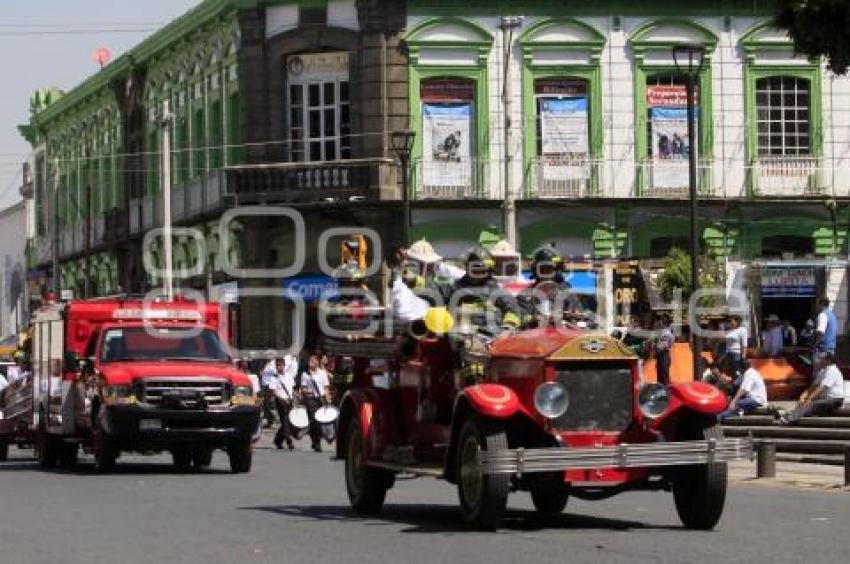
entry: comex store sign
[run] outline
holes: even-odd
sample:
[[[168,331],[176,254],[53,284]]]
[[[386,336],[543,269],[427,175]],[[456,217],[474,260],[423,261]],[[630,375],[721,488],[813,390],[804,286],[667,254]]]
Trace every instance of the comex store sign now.
[[[283,280],[283,293],[285,298],[293,300],[300,300],[304,302],[314,302],[332,298],[338,296],[338,285],[336,280],[329,276],[308,276],[288,279]]]

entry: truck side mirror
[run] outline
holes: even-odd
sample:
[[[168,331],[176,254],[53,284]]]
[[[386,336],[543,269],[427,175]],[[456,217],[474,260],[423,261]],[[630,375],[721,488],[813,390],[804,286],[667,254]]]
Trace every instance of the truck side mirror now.
[[[64,359],[65,371],[75,372],[80,369],[80,359],[78,355],[75,351],[66,351]]]

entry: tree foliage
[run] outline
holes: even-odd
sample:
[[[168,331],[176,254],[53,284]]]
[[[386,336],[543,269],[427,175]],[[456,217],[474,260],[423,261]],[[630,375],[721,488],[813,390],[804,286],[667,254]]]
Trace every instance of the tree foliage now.
[[[662,297],[668,303],[676,297],[676,290],[681,290],[682,299],[686,301],[691,297],[691,259],[689,253],[677,248],[672,248],[664,260],[663,269],[658,282]],[[723,287],[725,276],[723,266],[719,261],[704,256],[698,258],[699,286],[704,289]],[[699,305],[708,307],[718,305],[716,297],[705,296],[700,301]]]
[[[794,43],[796,51],[814,60],[824,57],[830,71],[841,75],[845,74],[850,66],[850,0],[777,0],[777,11],[774,21],[777,28],[787,30]]]

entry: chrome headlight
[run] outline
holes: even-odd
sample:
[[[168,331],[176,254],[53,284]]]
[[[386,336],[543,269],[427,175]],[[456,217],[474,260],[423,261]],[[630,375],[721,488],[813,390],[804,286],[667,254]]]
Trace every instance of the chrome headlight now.
[[[668,390],[665,386],[657,383],[650,383],[642,386],[639,392],[638,399],[639,407],[644,416],[651,419],[657,418],[664,414],[668,408],[670,403],[670,398]]]
[[[535,391],[534,400],[535,407],[540,414],[550,419],[555,419],[563,415],[569,407],[569,397],[566,389],[563,384],[556,382],[547,382],[540,385]]]

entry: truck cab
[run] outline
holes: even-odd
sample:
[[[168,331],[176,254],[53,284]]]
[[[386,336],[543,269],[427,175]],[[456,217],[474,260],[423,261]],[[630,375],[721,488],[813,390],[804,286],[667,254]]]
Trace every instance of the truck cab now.
[[[209,465],[216,448],[227,452],[233,472],[249,472],[252,459],[252,440],[259,427],[259,408],[248,376],[234,367],[229,352],[227,319],[218,304],[202,304],[181,300],[173,301],[112,299],[79,301],[47,306],[36,312],[33,322],[33,387],[38,458],[43,467],[74,464],[80,449],[93,454],[97,468],[104,471],[111,469],[122,452],[151,453],[170,452],[178,469],[201,468]]]

